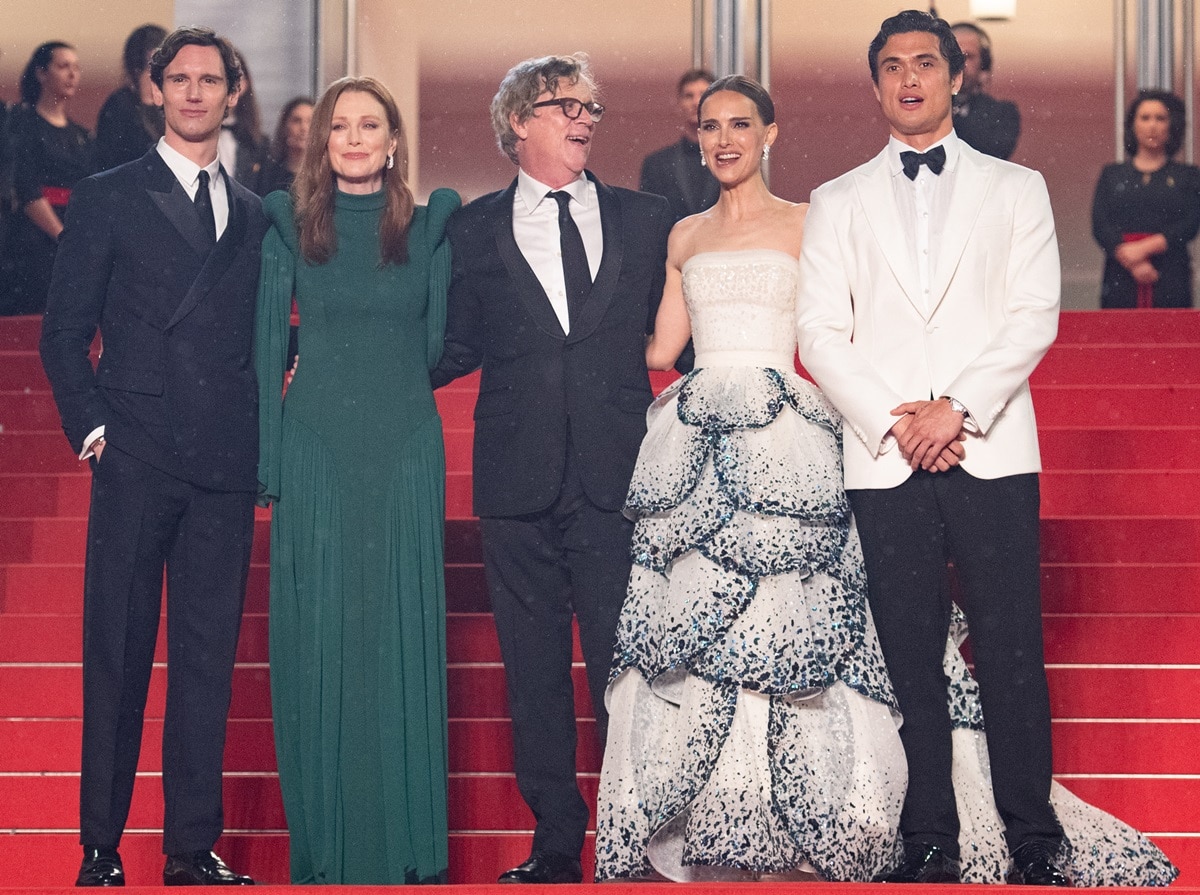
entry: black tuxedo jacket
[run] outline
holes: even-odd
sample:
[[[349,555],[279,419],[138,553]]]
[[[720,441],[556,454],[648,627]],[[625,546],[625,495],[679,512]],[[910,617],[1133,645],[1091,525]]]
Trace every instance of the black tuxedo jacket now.
[[[700,165],[700,152],[697,144],[682,137],[676,142],[645,157],[641,170],[639,189],[665,197],[670,204],[674,220],[704,211],[715,204],[719,196],[719,184],[708,169]]]
[[[977,93],[967,97],[960,93],[955,99],[957,104],[954,113],[953,124],[958,137],[983,154],[1007,160],[1011,157],[1019,138],[1020,130],[1020,113],[1016,103],[1004,100],[999,100],[985,93]]]
[[[201,487],[227,491],[257,490],[257,388],[252,354],[254,321],[261,241],[267,225],[258,197],[227,177],[229,222],[216,246],[203,234],[191,200],[153,146],[142,158],[81,181],[73,190],[55,263],[41,342],[41,356],[71,445],[78,452],[89,433],[104,424],[107,442],[174,476]],[[87,355],[98,327],[102,338],[102,353],[95,371]]]
[[[604,185],[588,174],[598,190],[604,245],[602,260],[589,297],[569,335],[565,335],[540,283],[515,242],[512,219],[516,180],[508,189],[484,196],[456,212],[447,225],[453,256],[445,352],[432,376],[435,388],[482,365],[482,379],[475,411],[474,470],[474,508],[477,515],[511,517],[549,508],[560,492],[569,445],[588,497],[601,508],[617,511],[623,504],[645,428],[645,415],[652,397],[645,361],[645,334],[652,325],[664,284],[667,235],[673,223],[668,205],[661,197]]]

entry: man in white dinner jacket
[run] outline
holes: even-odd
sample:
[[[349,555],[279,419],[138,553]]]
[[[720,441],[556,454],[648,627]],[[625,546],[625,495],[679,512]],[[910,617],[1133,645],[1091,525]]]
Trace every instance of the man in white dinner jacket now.
[[[801,361],[845,417],[845,480],[864,548],[872,613],[904,718],[901,732],[909,763],[909,788],[901,819],[905,859],[880,882],[956,882],[959,878],[958,818],[951,780],[951,726],[942,661],[952,608],[945,581],[947,560],[953,560],[961,585],[985,719],[995,798],[1013,860],[1012,882],[1069,886],[1057,865],[1062,832],[1049,802],[1051,771],[1050,719],[1040,616],[1038,442],[1028,378],[1056,336],[1060,294],[1060,268],[1053,218],[1043,178],[1034,171],[983,155],[955,137],[952,125],[952,96],[962,83],[963,56],[946,21],[909,9],[885,21],[868,52],[876,96],[890,128],[890,143],[877,157],[814,191],[804,235],[798,320]]]

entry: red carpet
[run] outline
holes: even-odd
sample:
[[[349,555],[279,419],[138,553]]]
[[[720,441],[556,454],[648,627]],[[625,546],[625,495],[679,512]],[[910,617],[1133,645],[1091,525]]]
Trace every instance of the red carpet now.
[[[1148,832],[1181,868],[1181,886],[1200,885],[1200,610],[1200,312],[1064,313],[1059,340],[1033,379],[1046,471],[1042,481],[1044,607],[1058,777],[1076,793]],[[66,445],[36,353],[37,319],[0,319],[0,863],[9,886],[61,888],[72,880],[78,863],[77,824],[82,563],[89,479]],[[446,434],[449,473],[447,547],[451,730],[451,891],[478,895],[513,891],[488,884],[527,854],[532,820],[512,781],[503,679],[479,561],[478,530],[470,516],[470,444],[475,376],[438,392]],[[226,754],[227,833],[217,848],[232,865],[268,884],[287,880],[286,833],[274,767],[266,666],[267,516],[259,519]],[[165,669],[157,668],[152,687],[138,785],[123,851],[130,885],[156,885],[161,873],[160,741]],[[599,763],[590,720],[583,717],[579,763],[589,797],[594,796]],[[679,892],[678,885],[607,885],[606,892]],[[824,884],[764,883],[780,895],[825,890]],[[687,889],[720,893],[732,887],[713,885]],[[868,888],[842,884],[839,893]]]

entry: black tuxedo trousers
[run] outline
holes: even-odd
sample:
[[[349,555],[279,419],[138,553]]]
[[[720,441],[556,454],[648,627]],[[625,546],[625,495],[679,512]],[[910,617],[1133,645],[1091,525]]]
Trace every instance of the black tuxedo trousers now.
[[[944,660],[952,600],[947,583],[947,559],[953,562],[959,580],[984,716],[994,794],[1010,849],[1031,838],[1056,843],[1062,835],[1049,800],[1051,776],[1050,708],[1044,664],[1040,596],[1039,491],[1036,473],[981,480],[957,466],[946,473],[916,472],[896,488],[848,490],[864,552],[870,607],[903,718],[900,733],[908,761],[909,783],[900,823],[904,841],[934,844],[957,856],[959,823],[951,777],[951,727]]]

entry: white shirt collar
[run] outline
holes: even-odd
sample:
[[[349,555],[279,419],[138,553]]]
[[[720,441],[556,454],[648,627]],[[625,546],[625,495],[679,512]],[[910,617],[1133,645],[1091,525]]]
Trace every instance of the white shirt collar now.
[[[516,189],[517,195],[524,204],[524,213],[532,214],[546,197],[548,193],[555,191],[550,187],[540,182],[527,173],[523,169],[519,169]],[[586,209],[589,205],[591,193],[589,189],[589,182],[582,172],[577,179],[563,186],[559,190],[569,193],[574,200],[578,202]]]
[[[163,160],[175,175],[181,184],[192,190],[196,188],[199,174],[201,170],[209,171],[210,183],[216,183],[220,168],[219,158],[215,157],[208,165],[201,167],[181,154],[167,143],[164,136],[158,142],[156,148]]]
[[[892,135],[889,139],[887,147],[889,171],[894,176],[902,172],[903,167],[899,153],[906,151],[919,151]],[[946,159],[945,170],[953,171],[956,167],[960,152],[960,143],[955,132],[952,130],[948,135],[929,147],[925,151],[939,145],[944,146],[946,153]]]

